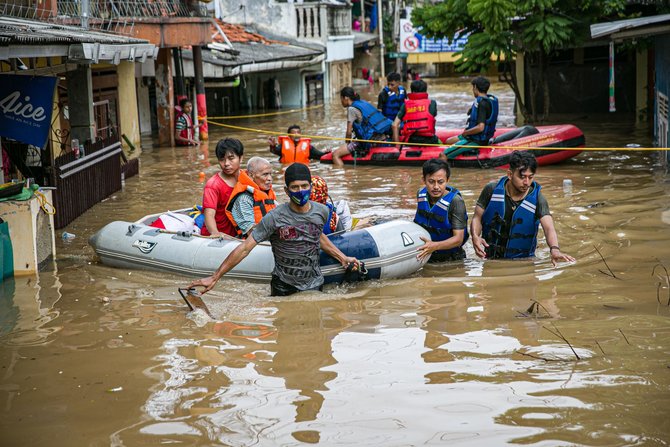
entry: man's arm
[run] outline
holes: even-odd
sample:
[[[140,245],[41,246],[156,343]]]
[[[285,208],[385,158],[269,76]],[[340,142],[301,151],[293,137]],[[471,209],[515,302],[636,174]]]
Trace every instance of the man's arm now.
[[[461,136],[469,136],[476,135],[484,131],[485,125],[485,123],[480,123],[475,126],[462,132]]]
[[[204,224],[211,236],[218,236],[221,234],[218,229],[215,218],[216,210],[211,208],[204,208],[204,213],[205,219]]]
[[[327,150],[323,151],[317,149],[312,145],[310,145],[310,149],[309,158],[313,160],[318,160],[324,155],[329,152],[331,151]]]
[[[472,239],[472,243],[475,250],[476,255],[481,258],[486,258],[486,253],[485,249],[489,246],[485,239],[481,237],[482,229],[482,218],[485,210],[478,203],[475,208],[474,214],[471,223],[470,230],[470,234]]]
[[[253,203],[253,197],[247,192],[240,194],[236,197],[231,210],[236,225],[241,230],[243,235],[247,235],[252,230],[256,223],[254,214]]]
[[[399,129],[401,121],[397,116],[393,121],[392,125],[392,129],[393,141],[396,142],[400,141],[399,138]],[[397,148],[398,147],[402,146],[400,144],[396,144]]]
[[[562,260],[566,262],[575,262],[575,258],[562,252],[559,247],[557,234],[554,225],[552,216],[548,214],[539,219],[544,233],[547,244],[550,248],[550,253],[553,266],[556,266],[558,261]]]
[[[382,90],[379,94],[378,97],[378,103],[377,108],[379,111],[383,111],[386,102],[388,98],[388,96],[385,91],[386,90]]]
[[[443,241],[439,241],[435,242],[421,236],[420,239],[426,243],[417,249],[418,253],[416,258],[420,261],[422,261],[430,256],[434,251],[451,249],[462,246],[465,230],[461,229],[462,230],[453,230],[453,236]]]
[[[345,138],[349,139],[353,138],[352,137],[353,122],[348,120],[346,131]],[[345,144],[348,144],[349,142],[350,141],[346,141]]]
[[[204,287],[203,294],[212,289],[223,275],[239,264],[242,260],[246,258],[251,251],[256,245],[258,244],[251,234],[246,240],[235,248],[225,259],[214,274],[208,277],[197,280],[190,283],[189,288],[199,286]]]
[[[322,250],[332,257],[339,261],[344,268],[347,268],[348,265],[353,262],[358,262],[356,258],[347,256],[338,249],[330,240],[326,235],[322,233],[320,237],[320,246]]]

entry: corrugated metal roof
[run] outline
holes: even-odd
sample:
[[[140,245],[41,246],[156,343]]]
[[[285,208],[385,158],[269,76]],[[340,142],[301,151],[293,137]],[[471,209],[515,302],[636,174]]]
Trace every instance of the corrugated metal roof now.
[[[83,43],[118,44],[131,44],[148,43],[147,40],[131,38],[100,31],[87,30],[80,27],[61,25],[52,23],[9,17],[0,17],[0,45],[39,45],[58,44],[56,45]]]
[[[624,20],[594,24],[590,26],[591,34],[592,39],[608,36],[625,30],[658,24],[665,22],[670,22],[670,14],[665,14],[661,15],[651,16]]]

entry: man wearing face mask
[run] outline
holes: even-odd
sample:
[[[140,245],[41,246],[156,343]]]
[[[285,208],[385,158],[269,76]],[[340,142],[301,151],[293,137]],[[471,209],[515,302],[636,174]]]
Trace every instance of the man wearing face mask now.
[[[269,240],[271,244],[275,262],[271,283],[271,296],[284,296],[307,290],[321,290],[324,280],[319,264],[320,250],[337,259],[345,269],[351,264],[358,264],[357,260],[342,253],[323,233],[323,227],[327,223],[329,212],[326,206],[309,200],[311,192],[311,172],[305,164],[295,163],[287,168],[285,174],[285,191],[289,198],[289,203],[280,205],[261,219],[245,241],[232,251],[212,276],[191,282],[190,287],[203,286],[205,293],[213,288],[220,278],[244,259],[258,243]]]
[[[311,140],[301,136],[301,129],[299,125],[294,124],[289,126],[287,131],[288,135],[277,138],[271,136],[268,140],[270,151],[274,154],[280,157],[279,161],[284,164],[290,164],[296,162],[305,164],[309,164],[309,160],[317,160],[330,151],[322,151],[318,150],[311,144]]]

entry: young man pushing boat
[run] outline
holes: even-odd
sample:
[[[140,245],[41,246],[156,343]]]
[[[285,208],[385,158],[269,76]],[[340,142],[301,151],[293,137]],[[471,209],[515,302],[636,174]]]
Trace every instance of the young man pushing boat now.
[[[280,205],[262,218],[252,231],[247,239],[231,252],[212,276],[193,281],[189,287],[204,287],[203,294],[212,289],[221,277],[245,259],[257,244],[266,240],[270,241],[275,262],[271,283],[271,296],[284,296],[307,290],[321,290],[324,280],[319,263],[320,249],[336,259],[346,268],[350,265],[358,266],[357,258],[345,256],[323,233],[323,227],[327,223],[329,212],[326,206],[309,200],[311,189],[311,172],[305,164],[295,163],[288,167],[285,173],[285,191],[289,198],[289,203]]]

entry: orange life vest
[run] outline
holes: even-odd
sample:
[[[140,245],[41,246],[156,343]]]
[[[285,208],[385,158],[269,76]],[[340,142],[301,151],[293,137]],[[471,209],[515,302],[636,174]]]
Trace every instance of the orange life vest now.
[[[435,136],[435,118],[430,112],[430,105],[431,101],[428,97],[428,93],[410,93],[405,101],[405,114],[403,117],[403,126],[401,132],[402,136],[406,139],[413,135],[430,137]]]
[[[309,160],[311,140],[307,138],[301,138],[296,145],[293,139],[289,136],[279,136],[279,142],[281,146],[281,155],[280,162],[288,164],[296,162],[305,164],[309,164]]]
[[[236,197],[244,192],[248,192],[253,195],[254,205],[254,219],[256,224],[271,210],[276,208],[276,197],[274,190],[270,189],[267,193],[259,188],[257,184],[251,179],[246,170],[240,170],[238,180],[230,196],[225,212],[228,218],[232,223],[237,232],[238,236],[242,235],[242,231],[237,224],[232,214],[232,210]]]

